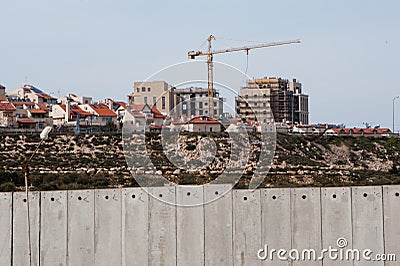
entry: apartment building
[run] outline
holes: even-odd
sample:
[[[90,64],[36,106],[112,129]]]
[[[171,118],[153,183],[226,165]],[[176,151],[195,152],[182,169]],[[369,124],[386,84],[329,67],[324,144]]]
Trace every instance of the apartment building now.
[[[57,103],[57,99],[44,92],[40,89],[32,85],[23,85],[25,86],[16,89],[7,93],[6,96],[9,98],[23,100],[28,100],[35,103],[40,104],[55,104]]]
[[[128,95],[128,104],[147,104],[151,106],[155,106],[159,111],[166,115],[174,108],[175,104],[174,96],[174,92],[175,88],[168,84],[164,81],[148,81],[146,82],[134,82],[133,92]]]
[[[6,87],[0,84],[0,101],[5,101],[6,96],[5,91],[6,88],[4,88]]]
[[[208,88],[191,87],[189,88],[175,89],[174,93],[175,95],[177,109],[174,113],[179,117],[185,117],[189,119],[196,116],[203,116],[218,117],[222,116],[223,112],[223,98],[219,96],[219,92],[214,89],[213,93],[214,97],[213,105],[214,105],[211,109],[213,113],[209,115],[209,109]]]
[[[290,80],[279,78],[263,78],[261,79],[256,79],[248,80],[247,85],[240,89],[240,96],[236,97],[236,110],[239,117],[243,119],[255,121],[257,117],[258,122],[268,123],[279,122],[305,124],[309,124],[308,95],[302,93],[302,85],[296,79]]]

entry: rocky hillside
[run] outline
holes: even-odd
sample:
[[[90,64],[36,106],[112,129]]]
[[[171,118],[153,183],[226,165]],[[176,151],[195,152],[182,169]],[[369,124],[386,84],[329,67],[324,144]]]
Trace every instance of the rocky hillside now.
[[[180,169],[171,164],[165,155],[159,134],[151,134],[147,136],[147,152],[157,169],[146,173],[139,165],[128,168],[124,155],[122,137],[118,135],[51,135],[29,164],[29,177],[32,188],[41,190],[95,188],[126,186],[138,186],[130,171],[151,176],[155,173],[161,173],[171,181],[182,184],[196,184],[207,183],[223,172],[230,157],[230,140],[226,135],[214,136],[216,157],[206,170],[200,170],[194,174]],[[400,184],[400,138],[332,137],[313,137],[278,135],[276,150],[272,166],[263,183],[262,187],[364,185],[379,184]],[[0,135],[0,191],[19,190],[24,183],[23,174],[24,157],[32,154],[40,140],[38,136],[30,135]],[[185,156],[194,158],[201,157],[201,135],[182,135],[179,140],[179,146]],[[236,187],[243,188],[247,186],[252,174],[252,168],[259,155],[256,145],[252,145],[253,150],[244,173]]]

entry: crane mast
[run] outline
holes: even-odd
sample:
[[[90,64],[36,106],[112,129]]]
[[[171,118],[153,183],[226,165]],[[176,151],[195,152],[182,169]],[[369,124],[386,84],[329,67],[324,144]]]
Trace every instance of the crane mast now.
[[[207,52],[199,51],[188,51],[188,59],[194,59],[198,56],[207,56],[208,81],[208,113],[211,118],[214,114],[213,110],[214,106],[214,99],[213,76],[213,54],[217,54],[240,51],[246,51],[247,54],[249,50],[255,49],[269,47],[285,45],[290,44],[300,43],[300,40],[292,40],[279,42],[263,43],[251,46],[246,46],[234,48],[225,49],[217,50],[212,50],[212,40],[215,40],[215,36],[211,35],[207,38],[208,43],[208,47]]]

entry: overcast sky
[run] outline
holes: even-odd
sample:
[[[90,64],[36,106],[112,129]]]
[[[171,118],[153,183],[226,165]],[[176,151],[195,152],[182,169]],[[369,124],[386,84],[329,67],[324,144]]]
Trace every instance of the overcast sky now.
[[[400,93],[399,75],[400,69],[400,30],[399,1],[338,0],[332,1],[281,0],[277,1],[146,1],[140,2],[129,0],[9,0],[0,2],[1,19],[0,28],[0,81],[9,91],[27,82],[55,95],[73,92],[99,100],[109,97],[125,100],[132,87],[134,81],[143,80],[165,67],[187,60],[188,50],[206,49],[205,45],[201,46],[209,34],[214,34],[217,39],[214,43],[215,49],[300,38],[302,44],[254,50],[249,55],[248,75],[252,77],[278,76],[290,79],[297,78],[303,85],[304,91],[310,95],[310,122],[321,122],[344,123],[348,126],[361,126],[364,121],[392,128],[392,98]],[[246,55],[240,52],[214,56],[214,60],[234,66],[244,72],[246,67]],[[400,101],[397,101],[397,113],[396,132],[400,127]]]

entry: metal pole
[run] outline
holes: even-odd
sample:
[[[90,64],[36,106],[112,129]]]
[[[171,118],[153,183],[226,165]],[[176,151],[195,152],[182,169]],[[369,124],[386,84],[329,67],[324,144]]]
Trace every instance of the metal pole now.
[[[214,109],[213,102],[214,93],[213,86],[213,63],[212,44],[212,40],[216,38],[212,35],[210,35],[208,39],[208,52],[207,56],[208,76],[208,94],[209,100],[208,98],[209,109],[208,113],[209,112],[208,116],[212,118],[213,116],[213,107]]]
[[[392,127],[393,132],[392,130],[393,135],[395,132],[395,100],[399,98],[400,96],[395,96],[393,99],[393,110],[392,117],[393,121],[391,122],[393,122]]]
[[[27,224],[28,244],[28,258],[29,264],[27,265],[31,266],[32,264],[32,255],[31,249],[32,251],[31,244],[31,235],[30,216],[30,211],[28,187],[29,184],[28,179],[28,173],[29,167],[28,165],[29,163],[37,152],[39,148],[44,141],[44,139],[42,139],[31,156],[30,156],[28,160],[27,160],[25,155],[24,169],[25,187],[26,200],[27,206]]]
[[[28,242],[28,256],[29,266],[33,265],[32,264],[31,247],[31,237],[30,218],[30,211],[29,202],[28,183],[28,162],[25,155],[24,169],[25,185],[25,189],[27,208],[27,224]]]

